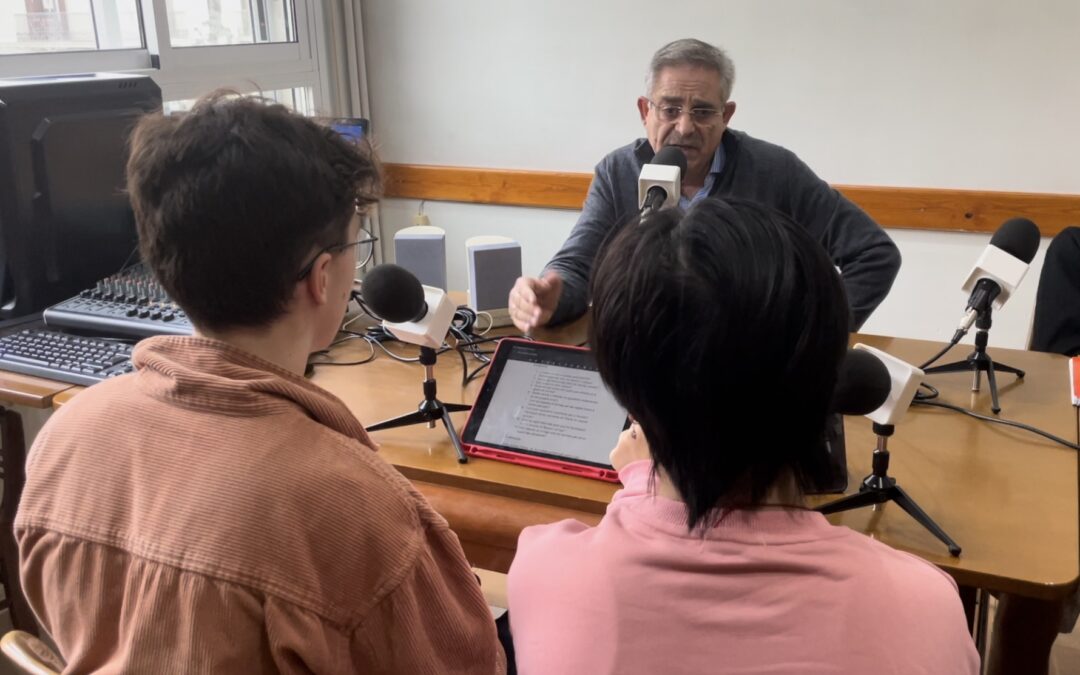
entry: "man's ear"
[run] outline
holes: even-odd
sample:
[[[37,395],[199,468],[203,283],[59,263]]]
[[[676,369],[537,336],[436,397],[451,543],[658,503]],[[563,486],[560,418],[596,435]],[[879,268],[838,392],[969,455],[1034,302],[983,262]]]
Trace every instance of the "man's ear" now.
[[[317,257],[308,276],[303,280],[305,292],[313,304],[322,305],[329,301],[328,293],[329,287],[329,267],[333,258],[331,254],[324,252]]]
[[[637,105],[641,120],[643,124],[646,122],[646,118],[649,110],[649,100],[644,97],[639,97],[637,101]]]
[[[735,113],[736,107],[736,103],[733,101],[729,101],[724,105],[723,114],[723,121],[725,125],[729,124],[731,119]]]

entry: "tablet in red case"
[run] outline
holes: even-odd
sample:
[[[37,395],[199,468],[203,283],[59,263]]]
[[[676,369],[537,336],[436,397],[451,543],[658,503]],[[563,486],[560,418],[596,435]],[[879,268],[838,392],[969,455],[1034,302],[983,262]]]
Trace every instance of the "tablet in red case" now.
[[[588,349],[506,337],[500,342],[462,435],[465,452],[470,456],[487,458],[618,483],[617,473],[609,463],[609,454],[627,424],[627,415],[601,380],[591,353]]]

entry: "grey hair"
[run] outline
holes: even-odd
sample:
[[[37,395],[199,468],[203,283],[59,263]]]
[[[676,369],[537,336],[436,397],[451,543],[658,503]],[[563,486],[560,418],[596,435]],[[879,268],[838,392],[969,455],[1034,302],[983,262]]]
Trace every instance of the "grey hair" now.
[[[732,61],[723,50],[700,40],[689,38],[674,41],[662,47],[653,55],[646,79],[646,96],[651,98],[655,79],[661,70],[667,67],[686,65],[693,65],[712,69],[719,74],[721,82],[721,95],[724,102],[728,101],[733,88],[735,77],[735,69]]]

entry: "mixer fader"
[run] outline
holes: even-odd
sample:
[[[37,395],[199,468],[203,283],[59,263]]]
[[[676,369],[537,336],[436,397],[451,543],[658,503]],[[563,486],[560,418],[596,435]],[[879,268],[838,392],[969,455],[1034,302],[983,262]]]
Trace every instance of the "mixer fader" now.
[[[153,276],[139,264],[99,281],[95,287],[82,291],[79,295],[44,310],[43,317],[49,327],[88,330],[103,333],[141,337],[164,334],[189,335],[193,333],[193,328],[185,313],[175,304]]]

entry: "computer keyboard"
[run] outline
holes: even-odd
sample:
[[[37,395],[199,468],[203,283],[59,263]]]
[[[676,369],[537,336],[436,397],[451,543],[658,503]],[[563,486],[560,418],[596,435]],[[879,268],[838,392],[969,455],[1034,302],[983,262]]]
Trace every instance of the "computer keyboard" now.
[[[110,340],[81,337],[43,329],[25,329],[0,338],[0,370],[26,374],[81,385],[93,385],[105,379],[133,371],[130,359],[133,345]]]

